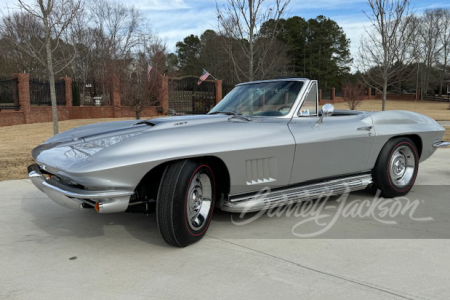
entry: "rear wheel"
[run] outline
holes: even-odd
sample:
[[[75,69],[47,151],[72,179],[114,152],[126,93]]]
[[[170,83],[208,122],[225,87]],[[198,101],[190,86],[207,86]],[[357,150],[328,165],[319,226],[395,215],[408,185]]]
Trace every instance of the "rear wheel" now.
[[[414,143],[411,139],[404,137],[390,139],[380,152],[377,162],[373,170],[373,175],[375,188],[380,189],[382,197],[389,198],[406,195],[411,189],[414,184],[417,175],[419,164],[419,158],[417,149]]]
[[[192,160],[182,160],[173,163],[167,166],[161,181],[158,196],[156,208],[157,224],[163,238],[170,245],[179,247],[183,247],[196,242],[204,236],[209,226],[214,207],[215,195],[215,184],[213,172],[209,166]]]

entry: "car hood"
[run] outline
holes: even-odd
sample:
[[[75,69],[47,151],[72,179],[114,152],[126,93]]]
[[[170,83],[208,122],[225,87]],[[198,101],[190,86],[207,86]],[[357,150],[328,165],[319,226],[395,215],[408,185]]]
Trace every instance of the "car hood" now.
[[[167,117],[143,120],[112,121],[112,122],[97,123],[74,128],[61,133],[54,136],[45,141],[44,144],[57,144],[70,142],[84,139],[85,141],[94,139],[106,135],[119,135],[126,132],[147,131],[171,128],[177,126],[189,126],[212,123],[221,122],[226,121],[230,116],[218,115],[190,115],[188,116],[181,116]]]
[[[228,122],[230,116],[222,115],[195,115],[191,116],[183,116],[167,117],[144,120],[116,121],[92,124],[83,126],[65,131],[52,137],[39,146],[32,150],[32,157],[39,163],[44,164],[57,169],[68,167],[73,163],[83,161],[102,150],[127,139],[133,138],[138,135],[149,134],[155,131],[172,129],[191,126],[204,125],[221,122]]]

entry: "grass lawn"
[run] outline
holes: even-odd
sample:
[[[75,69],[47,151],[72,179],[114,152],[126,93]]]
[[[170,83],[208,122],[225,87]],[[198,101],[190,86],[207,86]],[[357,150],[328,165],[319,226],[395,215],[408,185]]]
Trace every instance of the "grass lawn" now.
[[[0,127],[0,180],[6,180],[27,178],[27,173],[26,169],[33,161],[31,155],[31,150],[53,135],[53,129],[51,121],[44,123],[40,123],[8,126]],[[88,119],[59,121],[60,132],[76,127],[89,124],[108,121],[132,119],[130,118],[112,119]]]
[[[42,123],[19,125],[1,127],[0,134],[0,180],[20,179],[27,178],[26,167],[33,162],[31,155],[31,150],[38,145],[47,139],[52,136],[52,122]],[[429,116],[437,120],[446,120],[450,121],[450,112],[448,103],[411,102],[401,101],[387,101],[387,110],[406,110],[415,111]],[[64,131],[76,127],[88,124],[117,120],[124,120],[128,118],[120,119],[93,119],[73,120],[63,121],[59,122],[60,131]],[[359,110],[376,111],[381,110],[381,101],[371,100],[364,101],[356,108]],[[347,103],[338,103],[334,105],[338,109],[348,109]],[[450,127],[448,127],[444,139],[450,142]]]

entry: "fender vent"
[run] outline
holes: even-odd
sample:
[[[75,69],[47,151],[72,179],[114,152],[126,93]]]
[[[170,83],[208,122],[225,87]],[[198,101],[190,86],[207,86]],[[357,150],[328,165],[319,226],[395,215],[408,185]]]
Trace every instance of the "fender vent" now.
[[[276,181],[277,174],[277,170],[276,161],[274,157],[266,158],[246,160],[246,181],[247,185],[251,185],[272,182]]]

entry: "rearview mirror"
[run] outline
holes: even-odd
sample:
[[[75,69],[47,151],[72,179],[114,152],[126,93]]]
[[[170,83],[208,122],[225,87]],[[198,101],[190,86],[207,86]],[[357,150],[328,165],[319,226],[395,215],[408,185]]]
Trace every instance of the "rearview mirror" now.
[[[334,111],[334,106],[332,104],[328,103],[324,105],[323,106],[321,112],[322,112],[320,117],[317,123],[321,124],[323,122],[323,118],[326,117],[332,116],[332,115]]]

